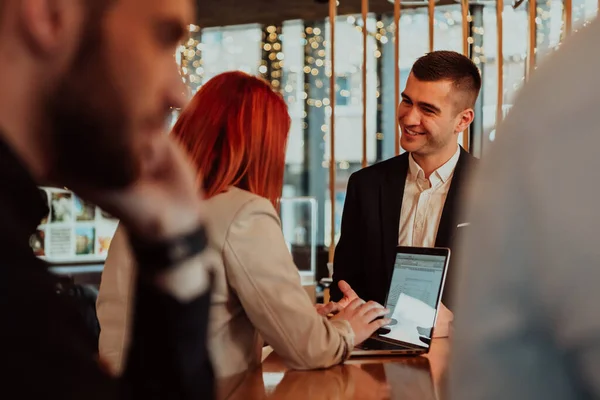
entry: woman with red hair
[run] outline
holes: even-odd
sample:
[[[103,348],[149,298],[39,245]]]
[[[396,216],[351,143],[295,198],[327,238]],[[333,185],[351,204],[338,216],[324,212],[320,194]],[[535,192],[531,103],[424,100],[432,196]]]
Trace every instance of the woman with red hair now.
[[[261,350],[265,341],[293,368],[302,369],[323,368],[342,362],[348,357],[354,345],[364,340],[390,320],[376,318],[386,313],[382,306],[357,299],[331,319],[318,315],[301,285],[299,275],[285,242],[276,210],[282,190],[287,137],[290,127],[290,119],[285,102],[265,81],[241,72],[229,72],[214,77],[201,88],[181,115],[171,133],[187,150],[198,170],[198,182],[207,198],[209,241],[221,258],[223,264],[215,272],[208,341],[217,377],[231,376],[261,363]],[[125,232],[119,230],[113,239],[103,274],[98,303],[98,314],[101,326],[100,354],[115,372],[120,372],[122,356],[126,347],[131,276],[133,269]]]

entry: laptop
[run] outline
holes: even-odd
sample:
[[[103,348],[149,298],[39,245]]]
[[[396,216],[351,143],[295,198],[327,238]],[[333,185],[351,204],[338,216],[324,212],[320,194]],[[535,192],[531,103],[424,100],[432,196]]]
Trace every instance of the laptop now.
[[[433,334],[446,276],[450,255],[450,248],[427,248],[398,246],[389,289],[386,299],[385,306],[390,312],[387,317],[393,319],[390,324],[380,329],[368,339],[353,350],[352,356],[397,355],[418,355],[428,353]]]

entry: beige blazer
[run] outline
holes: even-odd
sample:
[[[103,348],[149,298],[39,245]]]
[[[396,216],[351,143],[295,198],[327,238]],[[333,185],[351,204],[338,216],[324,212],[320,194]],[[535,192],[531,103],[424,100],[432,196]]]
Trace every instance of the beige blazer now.
[[[297,369],[325,368],[343,362],[354,346],[354,335],[348,321],[331,321],[318,315],[308,295],[301,285],[299,274],[286,245],[276,211],[268,200],[237,188],[231,188],[228,192],[215,196],[207,201],[208,231],[211,245],[220,254],[222,261],[216,269],[209,328],[209,347],[217,377],[228,377],[260,364],[262,347],[265,340],[285,360],[289,367]],[[116,374],[122,371],[124,354],[128,347],[132,287],[135,264],[131,256],[126,232],[120,227],[112,242],[103,273],[97,305],[98,317],[101,325],[100,354]]]

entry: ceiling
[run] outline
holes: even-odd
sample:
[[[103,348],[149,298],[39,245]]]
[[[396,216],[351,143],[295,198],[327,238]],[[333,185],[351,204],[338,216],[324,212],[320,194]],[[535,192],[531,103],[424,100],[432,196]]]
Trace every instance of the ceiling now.
[[[234,25],[251,23],[272,24],[280,23],[287,20],[301,19],[307,21],[321,20],[327,17],[329,8],[327,0],[197,0],[198,8],[198,25],[204,27]],[[339,0],[338,15],[361,14],[361,0]],[[377,14],[388,13],[393,13],[394,3],[388,0],[369,0],[369,11]],[[402,0],[403,8],[427,7],[427,0]],[[453,0],[437,0],[436,4],[458,4]]]

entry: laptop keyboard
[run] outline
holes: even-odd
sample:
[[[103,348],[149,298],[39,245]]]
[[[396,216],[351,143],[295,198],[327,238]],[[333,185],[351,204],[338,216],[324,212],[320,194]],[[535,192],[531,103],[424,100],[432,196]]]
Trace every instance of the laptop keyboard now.
[[[357,347],[364,350],[395,350],[410,349],[409,347],[400,345],[393,344],[378,340],[371,338],[367,339],[367,340]]]

